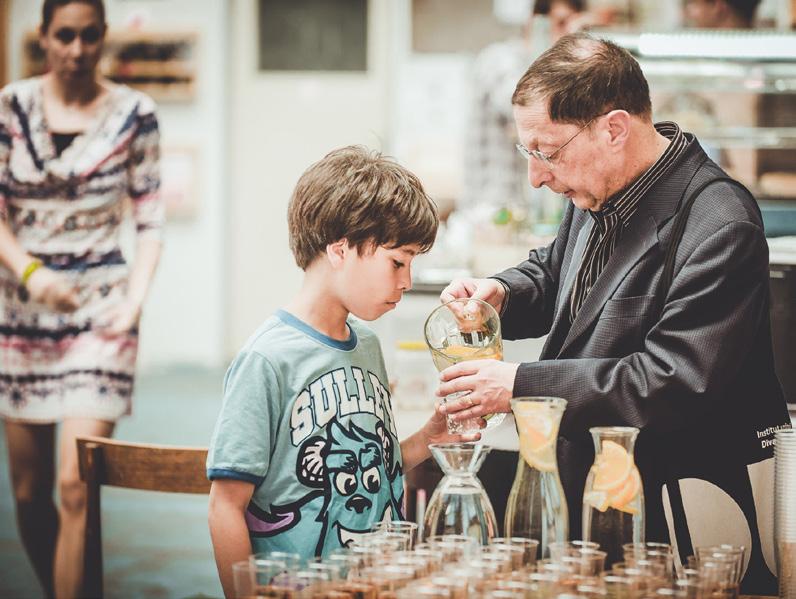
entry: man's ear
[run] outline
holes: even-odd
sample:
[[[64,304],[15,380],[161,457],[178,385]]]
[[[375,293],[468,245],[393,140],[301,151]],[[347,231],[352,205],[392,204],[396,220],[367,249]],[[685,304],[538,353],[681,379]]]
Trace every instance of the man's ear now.
[[[326,256],[332,268],[339,268],[342,264],[348,252],[351,252],[347,239],[343,238],[326,246]]]
[[[606,115],[606,131],[608,135],[608,142],[611,147],[618,148],[624,146],[628,139],[631,127],[631,117],[628,112],[621,110],[614,110]]]

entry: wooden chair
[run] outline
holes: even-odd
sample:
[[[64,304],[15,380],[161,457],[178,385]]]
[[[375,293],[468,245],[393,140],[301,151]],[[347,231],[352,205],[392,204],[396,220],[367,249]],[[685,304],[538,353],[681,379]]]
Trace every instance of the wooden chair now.
[[[126,442],[100,437],[78,437],[77,442],[80,476],[87,486],[87,508],[84,556],[84,595],[88,597],[103,597],[103,568],[101,526],[100,492],[102,484],[133,489],[182,493],[205,494],[209,493],[211,483],[207,480],[205,467],[207,448],[180,447]]]

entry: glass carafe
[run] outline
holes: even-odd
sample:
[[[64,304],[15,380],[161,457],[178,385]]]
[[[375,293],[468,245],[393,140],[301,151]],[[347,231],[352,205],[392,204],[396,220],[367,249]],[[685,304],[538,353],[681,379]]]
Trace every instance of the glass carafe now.
[[[486,302],[470,298],[461,298],[446,303],[438,307],[429,315],[424,326],[425,339],[436,367],[440,371],[462,361],[485,359],[503,360],[503,351],[500,320],[499,316],[492,306]],[[448,416],[448,429],[450,433],[472,432],[479,429],[477,421],[454,421]],[[484,415],[487,422],[487,428],[494,428],[504,421],[505,413]],[[448,395],[444,401],[461,398],[466,392]]]
[[[595,461],[588,474],[584,492],[582,518],[584,539],[599,543],[601,549],[607,552],[606,567],[623,560],[623,543],[644,543],[644,498],[642,481],[634,461],[634,445],[640,429],[633,427],[595,427],[590,429],[595,447]]]
[[[444,476],[435,489],[425,511],[423,529],[423,540],[432,536],[454,534],[472,537],[482,544],[488,544],[489,540],[497,535],[497,526],[493,508],[485,490],[476,475],[485,457],[490,452],[490,447],[480,444],[468,443],[444,443],[429,445],[431,453],[442,469]]]
[[[560,422],[567,402],[562,398],[540,397],[512,398],[511,404],[519,437],[520,456],[514,481],[507,504],[504,526],[506,537],[526,537],[539,540],[542,559],[549,557],[549,544],[555,542],[566,541],[568,537],[568,515],[567,504],[559,476],[556,455],[557,439]]]

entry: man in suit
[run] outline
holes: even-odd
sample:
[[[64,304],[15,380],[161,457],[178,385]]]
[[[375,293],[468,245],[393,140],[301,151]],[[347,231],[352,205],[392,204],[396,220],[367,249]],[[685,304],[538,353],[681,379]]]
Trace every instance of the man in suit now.
[[[746,590],[773,591],[774,580],[763,560],[749,466],[771,459],[773,430],[790,425],[784,398],[775,374],[770,336],[767,245],[756,200],[741,186],[723,179],[727,175],[706,156],[695,137],[670,122],[653,124],[648,85],[637,62],[623,48],[583,33],[564,37],[534,62],[518,83],[512,99],[521,152],[528,158],[528,179],[536,188],[545,185],[571,200],[553,244],[530,251],[529,259],[488,279],[456,279],[442,292],[441,301],[470,296],[490,302],[500,313],[505,339],[548,336],[540,361],[518,364],[490,360],[463,362],[444,370],[438,396],[469,390],[465,399],[448,407],[460,420],[509,410],[512,396],[559,396],[569,401],[559,431],[558,460],[570,512],[570,538],[582,538],[581,511],[584,482],[594,456],[589,427],[620,424],[641,428],[634,455],[644,483],[647,539],[676,542],[682,559],[693,553],[681,496],[699,480],[727,495],[745,515],[738,524],[752,542]],[[693,193],[697,192],[679,244],[673,233],[676,213]],[[675,248],[672,284],[661,283],[668,248]]]

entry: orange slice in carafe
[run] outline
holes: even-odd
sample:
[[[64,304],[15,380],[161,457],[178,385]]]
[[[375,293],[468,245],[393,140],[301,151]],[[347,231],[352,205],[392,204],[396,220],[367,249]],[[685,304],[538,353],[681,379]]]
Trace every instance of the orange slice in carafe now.
[[[602,448],[595,461],[595,477],[593,486],[596,491],[616,492],[621,489],[626,483],[633,467],[633,457],[619,444],[614,441],[607,440],[602,442]]]
[[[610,499],[610,506],[617,509],[624,509],[637,498],[641,485],[640,476],[637,469],[633,467],[630,475],[625,483]]]
[[[530,404],[519,407],[513,409],[519,435],[520,454],[529,466],[543,472],[551,472],[556,469],[555,444],[558,428],[558,424],[552,411],[545,405]]]

